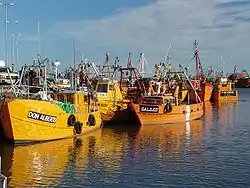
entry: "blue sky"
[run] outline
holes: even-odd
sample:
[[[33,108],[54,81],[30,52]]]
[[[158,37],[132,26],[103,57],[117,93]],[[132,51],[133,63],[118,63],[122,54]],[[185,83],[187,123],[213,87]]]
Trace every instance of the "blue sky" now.
[[[38,50],[37,33],[37,20],[41,21],[40,22],[41,48],[42,56],[47,57],[52,60],[60,60],[63,69],[72,63],[73,59],[72,37],[75,37],[77,60],[82,52],[89,59],[96,61],[100,58],[103,62],[107,50],[110,52],[112,61],[118,55],[123,63],[127,62],[127,53],[132,51],[132,57],[135,64],[141,52],[145,54],[148,64],[152,67],[161,60],[165,56],[170,42],[172,46],[170,50],[171,60],[174,65],[181,64],[187,65],[194,68],[194,62],[190,62],[193,52],[192,44],[195,39],[199,41],[200,53],[203,66],[207,67],[211,64],[214,68],[221,69],[224,67],[225,71],[231,71],[235,63],[239,69],[245,68],[249,69],[250,35],[250,1],[244,0],[138,0],[107,0],[105,1],[97,0],[22,0],[12,0],[16,4],[9,9],[9,21],[19,20],[19,24],[9,23],[9,62],[12,58],[11,53],[11,36],[13,32],[21,34],[19,46],[19,64],[30,63],[36,55]],[[0,35],[4,44],[4,7],[1,7],[0,12],[2,20],[0,27]],[[4,60],[4,45],[0,46],[0,58]],[[224,63],[220,62],[223,55]]]

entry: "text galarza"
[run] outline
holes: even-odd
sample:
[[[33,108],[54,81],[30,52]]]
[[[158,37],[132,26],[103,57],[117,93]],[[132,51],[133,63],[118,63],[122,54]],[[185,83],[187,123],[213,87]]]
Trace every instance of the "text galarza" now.
[[[159,109],[158,107],[145,107],[141,106],[140,109],[141,112],[150,112],[157,113]]]

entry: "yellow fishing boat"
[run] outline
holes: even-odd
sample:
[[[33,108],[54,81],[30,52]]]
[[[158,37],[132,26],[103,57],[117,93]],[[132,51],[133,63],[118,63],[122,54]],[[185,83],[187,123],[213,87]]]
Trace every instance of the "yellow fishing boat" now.
[[[213,88],[212,96],[211,100],[215,102],[222,101],[237,101],[238,99],[238,91],[233,88],[233,83],[226,78],[221,78],[217,80],[217,81],[214,85],[214,90]]]
[[[127,122],[132,120],[133,118],[128,107],[129,101],[129,100],[123,98],[118,82],[115,80],[104,79],[100,79],[97,83],[96,86],[96,90],[95,90],[97,94],[98,102],[99,107],[102,119],[104,122]]]
[[[62,93],[56,93],[51,97],[56,100],[49,99],[49,101],[16,98],[12,96],[5,94],[4,100],[2,102],[2,117],[1,121],[6,138],[17,143],[40,141],[45,141],[61,139],[86,134],[100,128],[102,122],[100,113],[97,109],[97,105],[92,96],[86,93],[80,93],[65,91]],[[69,103],[62,103],[67,102]]]

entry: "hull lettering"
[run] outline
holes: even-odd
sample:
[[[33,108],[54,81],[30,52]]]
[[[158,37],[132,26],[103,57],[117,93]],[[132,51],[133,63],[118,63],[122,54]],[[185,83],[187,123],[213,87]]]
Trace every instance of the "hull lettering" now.
[[[28,114],[28,118],[29,118],[45,122],[52,123],[56,123],[57,119],[57,117],[48,115],[42,114],[35,112],[30,111]]]
[[[156,113],[158,113],[159,109],[159,107],[157,106],[140,106],[140,112]]]

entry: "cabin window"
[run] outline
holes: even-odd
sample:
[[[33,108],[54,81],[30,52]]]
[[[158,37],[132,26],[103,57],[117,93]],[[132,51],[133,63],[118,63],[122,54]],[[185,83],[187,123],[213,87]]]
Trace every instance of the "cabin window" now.
[[[113,90],[112,91],[114,90],[114,85],[109,85],[109,90]]]
[[[87,103],[88,102],[88,98],[85,94],[84,96],[84,103]]]
[[[174,104],[175,103],[175,99],[171,98],[167,99],[164,99],[164,104],[168,103],[169,101],[170,104]]]
[[[58,101],[60,102],[64,102],[64,95],[58,95]]]
[[[99,84],[97,90],[97,92],[107,92],[108,86],[108,84]]]
[[[161,98],[143,98],[139,100],[139,103],[143,105],[161,105],[163,103],[163,99]]]
[[[73,95],[69,94],[68,96],[67,94],[67,102],[71,102],[69,103],[73,104]]]
[[[7,68],[0,68],[0,72],[3,73],[7,73],[7,71],[8,73]]]

